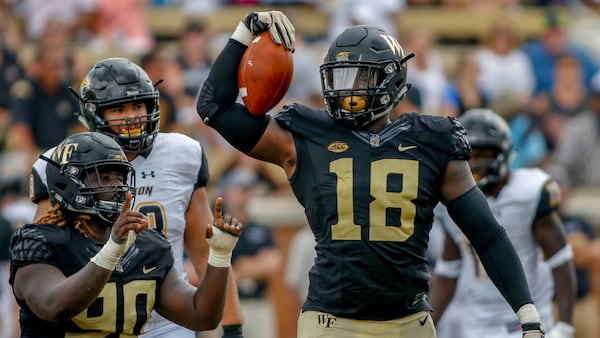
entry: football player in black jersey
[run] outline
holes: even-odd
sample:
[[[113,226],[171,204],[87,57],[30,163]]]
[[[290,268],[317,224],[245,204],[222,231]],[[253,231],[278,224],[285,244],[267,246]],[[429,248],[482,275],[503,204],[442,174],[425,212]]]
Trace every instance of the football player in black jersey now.
[[[173,257],[168,240],[158,231],[148,228],[148,218],[142,213],[130,210],[133,189],[133,168],[118,143],[104,134],[93,132],[72,135],[59,144],[48,161],[46,173],[52,207],[38,222],[20,227],[11,239],[11,261],[10,282],[20,309],[21,337],[64,337],[73,335],[91,337],[131,337],[141,334],[153,308],[167,319],[194,330],[213,329],[218,325],[223,313],[231,253],[244,226],[232,218],[221,214],[222,199],[218,198],[214,212],[214,226],[208,228],[207,235],[210,251],[206,275],[199,287],[195,288],[185,281],[173,267]]]
[[[251,13],[241,21],[213,65],[200,93],[197,105],[199,115],[239,150],[255,158],[280,165],[286,173],[296,197],[303,206],[316,241],[316,260],[309,274],[310,286],[298,323],[298,337],[400,337],[423,338],[436,337],[427,299],[429,274],[426,253],[435,205],[440,201],[446,204],[452,217],[473,244],[490,276],[519,318],[525,338],[543,337],[539,314],[531,298],[520,261],[504,230],[493,217],[483,194],[477,187],[468,165],[470,148],[463,128],[456,119],[408,113],[391,122],[389,113],[405,95],[410,86],[406,81],[406,61],[415,54],[406,55],[394,36],[375,26],[356,26],[348,28],[333,41],[320,69],[326,111],[294,103],[274,115],[253,116],[238,102],[237,70],[244,51],[256,35],[268,30],[274,42],[294,51],[294,27],[283,13],[276,11]]]

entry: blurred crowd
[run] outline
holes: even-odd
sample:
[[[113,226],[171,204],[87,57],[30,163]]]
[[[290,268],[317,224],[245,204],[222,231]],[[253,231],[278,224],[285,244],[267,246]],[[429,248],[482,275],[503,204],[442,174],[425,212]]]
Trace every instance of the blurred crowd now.
[[[0,224],[1,258],[6,266],[6,241],[13,229],[32,220],[34,208],[28,201],[27,183],[30,166],[39,154],[58,143],[72,133],[84,130],[73,114],[80,108],[72,90],[79,91],[79,81],[96,61],[109,56],[130,57],[145,69],[160,91],[161,132],[182,132],[200,141],[207,152],[211,175],[210,193],[222,193],[226,185],[244,182],[244,188],[262,196],[291,196],[284,173],[277,168],[251,159],[233,149],[215,132],[203,124],[196,112],[195,99],[214,58],[230,34],[216,32],[200,17],[230,6],[306,6],[329,17],[329,31],[321,37],[306,37],[298,30],[293,82],[283,103],[302,102],[315,106],[323,106],[318,68],[330,39],[350,24],[377,24],[396,34],[406,52],[415,52],[417,56],[409,61],[407,81],[413,85],[407,97],[394,111],[398,114],[408,111],[447,116],[459,116],[469,108],[490,107],[509,120],[516,149],[511,164],[514,168],[541,166],[559,181],[567,198],[579,189],[600,188],[600,65],[600,43],[590,36],[589,26],[582,26],[583,20],[600,32],[600,1],[501,0],[261,0],[0,0]],[[482,39],[459,44],[446,43],[427,26],[399,30],[398,20],[406,8],[417,7],[471,7],[513,12],[530,5],[545,10],[544,32],[532,39],[524,39],[510,18],[492,23]],[[263,298],[270,296],[264,290],[272,276],[284,270],[287,247],[274,251],[278,241],[271,232],[256,231],[264,240],[259,244],[269,249],[252,248],[238,255],[268,256],[272,269],[239,282],[262,288],[248,293]],[[146,20],[146,11],[177,7],[190,16],[170,20],[185,20],[184,28],[171,38],[157,37]],[[306,273],[290,270],[295,277],[286,277],[290,287],[298,284],[298,295],[304,295]],[[15,317],[3,309],[11,306],[0,301],[3,337],[11,337],[9,324]],[[585,241],[593,242],[598,219],[588,217],[597,211],[591,209],[589,214],[579,215],[594,225],[586,232]],[[13,296],[2,285],[0,297],[5,300]],[[595,263],[593,259],[580,266],[587,269]],[[248,259],[249,265],[266,266]],[[249,269],[240,265],[240,274]],[[313,257],[310,251],[301,256]]]

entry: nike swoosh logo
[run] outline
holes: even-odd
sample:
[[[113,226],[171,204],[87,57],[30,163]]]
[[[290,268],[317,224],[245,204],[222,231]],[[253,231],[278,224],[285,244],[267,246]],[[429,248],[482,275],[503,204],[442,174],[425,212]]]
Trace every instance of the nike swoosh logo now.
[[[156,268],[156,266],[149,268],[148,268],[145,266],[143,266],[142,271],[143,274],[147,274],[155,270]]]
[[[402,146],[402,144],[399,144],[398,147],[398,151],[403,152],[408,150],[417,148],[418,147],[414,145],[408,146]]]
[[[429,316],[428,314],[426,317],[421,320],[419,320],[419,324],[422,326],[424,326],[427,321],[427,320]]]

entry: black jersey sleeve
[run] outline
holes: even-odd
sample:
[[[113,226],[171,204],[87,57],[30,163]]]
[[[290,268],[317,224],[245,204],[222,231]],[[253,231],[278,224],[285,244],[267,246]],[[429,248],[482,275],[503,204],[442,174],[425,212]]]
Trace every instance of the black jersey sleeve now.
[[[208,160],[207,159],[206,154],[203,150],[202,154],[201,165],[198,173],[196,182],[194,186],[195,189],[205,187],[208,183],[210,177],[209,172]]]
[[[413,114],[419,118],[421,122],[423,131],[421,140],[427,146],[438,150],[442,153],[449,154],[451,159],[467,160],[470,158],[471,148],[466,136],[466,131],[457,119],[452,117],[443,117]]]
[[[336,124],[335,120],[329,117],[327,111],[306,106],[299,104],[292,104],[286,106],[280,111],[274,115],[275,121],[283,128],[292,131],[293,133],[309,137],[323,132],[334,127]]]
[[[10,268],[10,283],[12,284],[14,278],[14,274],[19,267],[38,263],[55,265],[55,253],[53,248],[47,240],[42,231],[35,225],[31,224],[27,224],[16,230],[11,239],[10,246],[11,267]]]
[[[544,184],[539,201],[536,212],[536,218],[542,217],[556,210],[559,206],[561,202],[561,194],[560,187],[555,180],[550,180]]]

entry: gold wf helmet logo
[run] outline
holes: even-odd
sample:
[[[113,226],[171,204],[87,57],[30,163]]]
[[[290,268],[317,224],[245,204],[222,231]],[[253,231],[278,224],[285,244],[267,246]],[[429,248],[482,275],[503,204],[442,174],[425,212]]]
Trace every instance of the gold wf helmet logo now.
[[[387,43],[391,50],[395,55],[404,56],[404,52],[400,44],[399,43],[396,38],[390,35],[380,35],[385,42]]]
[[[62,165],[63,164],[68,163],[74,151],[78,148],[79,144],[77,143],[64,143],[66,144],[58,145],[56,149],[52,155],[52,160]]]
[[[345,52],[340,52],[337,54],[336,55],[336,61],[345,61],[349,60],[350,52],[344,51]]]

